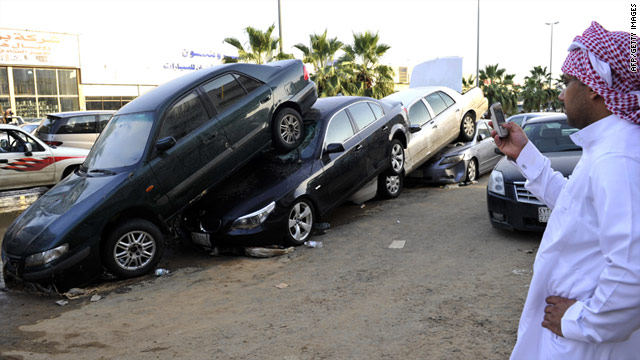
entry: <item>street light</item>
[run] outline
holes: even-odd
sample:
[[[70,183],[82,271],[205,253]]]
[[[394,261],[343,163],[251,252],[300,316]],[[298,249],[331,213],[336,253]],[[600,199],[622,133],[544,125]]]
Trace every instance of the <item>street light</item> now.
[[[551,88],[552,74],[552,63],[553,43],[553,26],[559,23],[557,20],[556,22],[546,23],[544,24],[549,25],[551,25],[551,38],[550,57],[550,62],[549,71],[550,75],[549,84],[549,88]]]

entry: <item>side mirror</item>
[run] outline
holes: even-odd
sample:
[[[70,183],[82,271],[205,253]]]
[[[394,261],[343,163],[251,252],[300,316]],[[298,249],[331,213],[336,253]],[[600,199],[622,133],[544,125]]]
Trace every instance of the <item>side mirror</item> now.
[[[25,155],[30,156],[32,155],[33,147],[33,145],[32,144],[27,142],[26,144],[25,142]]]
[[[172,136],[168,136],[157,141],[156,145],[156,149],[160,152],[163,152],[171,148],[176,144],[176,139]]]
[[[483,133],[477,135],[477,139],[478,141],[482,141],[487,138],[487,135],[485,134],[481,134]]]
[[[504,153],[500,151],[500,149],[496,147],[495,149],[494,147],[494,152],[498,155],[504,156],[505,155]]]
[[[340,143],[330,143],[332,144],[328,144],[326,150],[325,148],[324,154],[328,154],[335,153],[343,152],[345,151],[344,146]]]
[[[422,127],[421,125],[413,124],[411,124],[409,129],[410,133],[415,133],[421,131]]]

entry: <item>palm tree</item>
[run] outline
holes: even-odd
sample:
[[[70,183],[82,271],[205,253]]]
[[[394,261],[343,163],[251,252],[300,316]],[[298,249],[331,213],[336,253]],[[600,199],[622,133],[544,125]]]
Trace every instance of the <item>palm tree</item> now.
[[[223,60],[224,63],[239,62],[247,62],[251,63],[262,64],[276,60],[287,59],[292,59],[294,55],[282,53],[276,53],[278,46],[279,38],[271,36],[276,25],[272,25],[264,33],[260,30],[250,27],[245,28],[245,32],[249,35],[249,49],[245,49],[238,39],[234,38],[225,38],[225,42],[235,47],[238,51],[238,57],[234,58],[226,56]]]
[[[475,84],[476,80],[475,76],[471,75],[470,74],[468,78],[462,78],[463,92],[465,92],[472,88],[476,86]]]
[[[501,103],[505,113],[513,114],[517,111],[518,87],[513,81],[515,74],[506,74],[506,70],[503,68],[499,68],[499,64],[488,65],[483,69],[479,71],[479,82],[485,96],[488,100],[490,105],[496,102]]]
[[[293,46],[303,52],[303,62],[313,65],[313,72],[310,78],[315,82],[320,96],[332,96],[336,95],[342,91],[340,72],[336,70],[335,57],[336,53],[345,45],[336,38],[327,38],[327,31],[326,28],[323,34],[316,34],[310,35],[310,48],[301,43]]]
[[[379,64],[381,58],[391,46],[384,44],[378,44],[379,40],[379,35],[366,32],[363,34],[354,34],[354,44],[345,46],[345,54],[340,60],[340,65],[348,81],[344,85],[345,94],[352,95],[368,96],[376,98],[380,98],[392,93],[394,89],[393,77],[394,73],[393,69],[389,66]]]
[[[557,95],[555,90],[549,86],[551,79],[551,74],[547,72],[547,67],[535,66],[530,72],[530,76],[525,76],[525,84],[522,89],[521,94],[523,101],[523,111],[541,111],[548,107]]]

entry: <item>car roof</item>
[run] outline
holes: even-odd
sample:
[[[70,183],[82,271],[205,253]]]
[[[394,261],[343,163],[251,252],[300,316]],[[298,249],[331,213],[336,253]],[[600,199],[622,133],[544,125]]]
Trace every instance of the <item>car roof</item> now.
[[[326,120],[339,110],[353,103],[360,101],[369,101],[379,103],[376,99],[358,96],[336,96],[332,97],[318,98],[309,112],[304,116],[305,120]]]
[[[46,115],[49,116],[58,117],[62,118],[65,117],[80,116],[85,115],[106,114],[113,114],[117,111],[113,110],[90,110],[88,111],[72,111],[66,112],[50,113]]]
[[[550,122],[566,121],[567,119],[566,114],[562,113],[560,113],[556,115],[552,115],[536,117],[529,119],[527,119],[525,126],[527,125],[539,123]]]
[[[440,86],[427,86],[421,87],[411,88],[394,93],[383,98],[383,100],[392,100],[401,101],[405,105],[412,103],[416,99],[423,97],[435,91],[443,91],[447,88]]]

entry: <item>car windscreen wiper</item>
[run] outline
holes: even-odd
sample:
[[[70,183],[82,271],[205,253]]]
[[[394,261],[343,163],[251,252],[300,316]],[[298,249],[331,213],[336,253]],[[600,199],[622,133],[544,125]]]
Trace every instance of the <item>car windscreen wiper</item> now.
[[[93,169],[88,172],[90,173],[100,173],[108,175],[115,175],[116,173],[110,170],[104,169]]]

